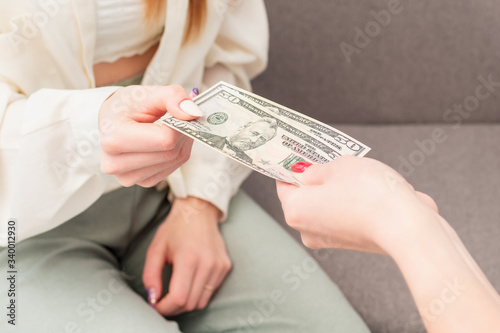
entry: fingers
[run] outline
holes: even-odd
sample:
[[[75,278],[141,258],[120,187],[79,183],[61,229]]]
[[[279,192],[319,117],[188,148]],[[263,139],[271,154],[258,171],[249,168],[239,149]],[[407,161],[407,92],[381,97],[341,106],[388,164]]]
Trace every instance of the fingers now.
[[[184,120],[191,120],[203,114],[199,108],[193,103],[185,90],[180,86],[171,86],[132,86],[119,89],[102,104],[99,115],[99,123],[101,138],[101,168],[104,173],[116,175],[122,185],[129,186],[136,184],[146,187],[152,186],[167,176],[188,159],[193,140],[168,127],[152,123],[167,112],[175,117]]]
[[[213,267],[212,263],[202,263],[198,268],[191,290],[189,297],[185,310],[190,311],[197,309],[203,309],[198,307],[198,305],[203,295],[210,297],[218,286],[214,284],[215,282],[212,276],[215,270],[215,267]]]
[[[186,311],[185,310],[193,281],[197,263],[195,258],[185,256],[174,259],[173,266],[173,273],[170,281],[168,294],[156,304],[156,309],[162,314],[168,316],[172,316]]]
[[[148,299],[153,307],[157,303],[162,293],[162,275],[164,267],[166,263],[166,249],[164,245],[158,242],[153,241],[147,251],[145,261],[142,278],[144,286],[149,293]]]
[[[125,115],[137,122],[143,123],[149,123],[153,122],[168,112],[178,119],[187,120],[192,120],[204,114],[196,105],[192,106],[190,102],[187,108],[180,104],[186,100],[192,100],[184,88],[178,85],[170,85],[168,86],[131,86],[120,89],[105,102],[109,108],[112,108],[112,113]],[[110,114],[108,111],[104,113]]]
[[[307,162],[301,162],[294,164],[294,166],[300,163],[304,163],[301,165],[304,166],[296,171],[303,171],[301,172],[294,172],[293,176],[297,180],[304,185],[320,185],[324,183],[328,179],[328,175],[331,171],[330,170],[332,166],[330,163],[334,163],[333,161],[327,164],[311,164]]]
[[[332,162],[328,164],[312,164],[306,161],[297,163],[292,166],[293,176],[305,187],[300,187],[287,183],[276,181],[277,193],[281,203],[287,223],[293,228],[297,227],[296,221],[300,221],[304,206],[309,199],[306,194],[309,186],[315,186],[324,184],[328,179],[329,174],[331,174]],[[311,194],[315,195],[314,190]]]
[[[178,159],[176,165],[170,166],[164,169],[152,176],[144,180],[137,182],[137,184],[143,187],[150,187],[154,186],[164,179],[174,171],[181,165],[186,162],[189,158],[193,142],[194,141],[190,140],[181,149],[180,157]]]
[[[231,269],[231,262],[228,256],[225,260],[220,262],[218,268],[217,266],[215,270],[211,277],[207,280],[203,286],[203,290],[196,309],[204,309],[208,305],[209,301],[215,292],[215,291],[223,282],[227,275]]]
[[[168,161],[144,167],[137,165],[140,161],[135,164],[136,169],[121,173],[115,173],[116,176],[121,185],[126,186],[131,186],[137,184],[144,187],[150,187],[155,185],[170,174],[189,159],[190,153],[193,142],[191,139],[186,141],[177,153],[173,152],[172,153],[171,157],[167,157]]]
[[[115,175],[121,185],[125,187],[129,187],[137,184],[143,187],[151,187],[155,185],[166,177],[176,169],[170,162],[155,165],[123,174]],[[160,178],[156,183],[152,182],[158,178]],[[162,179],[159,175],[164,175],[165,175]]]
[[[162,314],[168,316],[173,316],[178,314],[195,310],[204,309],[217,289],[221,285],[231,268],[231,264],[228,257],[224,260],[214,260],[214,261],[189,258],[184,256],[184,258],[179,257],[173,264],[173,274],[170,282],[168,294],[157,304],[156,309]]]
[[[102,135],[101,143],[103,151],[112,155],[117,154],[135,152],[151,152],[168,151],[174,149],[180,142],[185,139],[184,135],[172,129],[165,125],[161,125],[150,123],[138,123],[127,121],[121,123],[111,132]]]
[[[277,190],[286,222],[291,227],[299,231],[303,228],[302,224],[307,220],[303,217],[311,211],[311,204],[315,204],[314,200],[311,201],[315,193],[310,191],[308,187],[300,187],[286,183],[277,181]]]
[[[140,181],[137,182],[137,185],[147,188],[155,186],[157,184],[171,174],[178,167],[174,167],[168,166],[168,167],[157,173],[155,175],[148,178],[144,180]]]
[[[225,248],[224,242],[218,227],[218,208],[210,204],[201,208],[195,204],[199,200],[189,197],[184,199],[180,198],[176,199],[167,218],[157,231],[147,256],[147,265],[145,265],[144,278],[146,288],[153,284],[157,284],[156,276],[160,276],[162,263],[172,265],[172,274],[169,285],[169,291],[162,299],[157,302],[155,307],[158,312],[165,316],[172,316],[197,309],[204,308],[231,268],[230,260]],[[187,216],[184,211],[191,208],[197,209],[197,214]],[[164,251],[158,255],[164,259],[152,259],[148,257],[153,255],[160,250]]]
[[[284,215],[286,223],[295,230],[298,226],[296,222],[301,220],[301,215],[303,207],[300,198],[305,188],[282,182],[278,181],[276,183],[278,197],[281,203],[282,208]]]
[[[148,98],[148,103],[145,107],[150,107],[152,112],[157,111],[153,114],[161,116],[168,112],[177,119],[186,120],[192,120],[200,116],[204,116],[201,110],[195,103],[191,101],[189,94],[185,91],[183,87],[176,85],[169,85],[171,86],[159,87],[151,87],[154,88]]]
[[[144,87],[132,86],[120,89],[106,101],[102,104],[99,116],[102,140],[102,149],[110,154],[117,154],[127,152],[145,152],[169,150],[184,136],[167,126],[160,126],[152,123],[168,112],[178,119],[187,120],[192,120],[204,113],[190,99],[188,94],[181,86],[173,85],[170,86],[148,86]]]
[[[138,169],[171,161],[177,158],[183,145],[187,142],[186,138],[182,138],[174,149],[167,151],[148,152],[130,153],[125,153],[112,155],[104,152],[101,158],[101,168],[104,173],[109,174],[121,174]]]
[[[282,203],[287,200],[287,199],[291,194],[295,192],[300,191],[300,187],[296,186],[295,185],[279,181],[276,181],[276,186],[278,197]]]

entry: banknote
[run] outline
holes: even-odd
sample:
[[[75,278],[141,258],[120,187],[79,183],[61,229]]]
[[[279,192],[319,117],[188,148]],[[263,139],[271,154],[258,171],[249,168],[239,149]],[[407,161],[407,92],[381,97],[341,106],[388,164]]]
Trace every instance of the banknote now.
[[[320,139],[326,144],[331,145],[337,152],[337,156],[348,155],[352,155],[361,157],[367,154],[371,149],[362,143],[337,129],[282,105],[240,88],[222,81],[210,88],[207,92],[215,90],[233,90],[237,92],[241,95],[257,104],[275,114],[288,123]]]
[[[201,142],[243,164],[263,174],[275,179],[293,184],[300,185],[291,172],[291,167],[295,162],[306,161],[313,163],[326,163],[344,154],[343,147],[338,141],[330,142],[311,130],[311,127],[303,125],[299,121],[288,118],[292,113],[279,113],[271,110],[269,106],[256,102],[258,96],[253,94],[251,99],[249,93],[221,81],[194,99],[195,103],[203,110],[204,116],[191,121],[178,120],[167,113],[156,122],[167,125]],[[362,156],[369,148],[339,131],[335,131],[340,135],[344,136],[360,146],[363,151],[356,156]],[[321,123],[307,117],[308,121],[321,125]],[[315,132],[324,127],[314,127]],[[323,124],[330,131],[335,130]],[[293,115],[301,115],[294,110]]]

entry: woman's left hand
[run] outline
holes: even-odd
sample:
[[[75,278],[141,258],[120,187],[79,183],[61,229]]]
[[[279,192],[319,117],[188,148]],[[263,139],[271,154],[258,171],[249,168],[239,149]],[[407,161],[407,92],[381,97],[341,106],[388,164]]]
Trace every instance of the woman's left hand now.
[[[224,280],[231,268],[231,262],[226,250],[224,241],[219,231],[218,224],[219,211],[216,207],[204,200],[192,197],[184,198],[177,198],[174,202],[171,211],[163,224],[159,227],[147,252],[143,274],[143,283],[149,291],[150,303],[154,305],[158,312],[166,316],[172,316],[206,307],[211,297]],[[170,281],[168,293],[162,298],[162,272],[166,264],[172,265],[173,273]]]

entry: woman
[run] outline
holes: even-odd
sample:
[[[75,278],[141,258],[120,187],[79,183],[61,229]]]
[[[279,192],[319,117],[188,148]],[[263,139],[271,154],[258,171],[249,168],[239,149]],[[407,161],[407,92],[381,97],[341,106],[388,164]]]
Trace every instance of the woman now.
[[[389,255],[395,260],[408,284],[428,332],[450,333],[467,332],[500,332],[500,297],[479,268],[449,224],[439,214],[435,202],[428,196],[415,190],[396,172],[384,164],[371,159],[345,156],[323,165],[314,165],[304,162],[294,165],[295,176],[305,186],[299,187],[278,182],[278,191],[288,224],[301,232],[303,243],[312,248],[334,248],[355,250]],[[430,311],[437,301],[440,311]]]
[[[15,255],[17,311],[12,322],[2,321],[1,331],[46,332],[230,332],[331,332],[334,326],[338,332],[366,332],[366,327],[322,271],[316,271],[305,278],[295,276],[295,266],[309,257],[243,193],[237,193],[238,186],[248,174],[248,170],[170,130],[151,123],[167,111],[182,119],[192,119],[201,114],[185,91],[195,86],[205,88],[222,79],[249,89],[249,80],[265,68],[268,33],[263,1],[205,0],[145,0],[47,1],[21,0],[0,5],[0,40],[1,180],[0,207],[2,221],[14,220],[16,236]],[[2,223],[1,246],[7,246],[7,223]],[[2,259],[0,266],[6,273],[7,261]]]

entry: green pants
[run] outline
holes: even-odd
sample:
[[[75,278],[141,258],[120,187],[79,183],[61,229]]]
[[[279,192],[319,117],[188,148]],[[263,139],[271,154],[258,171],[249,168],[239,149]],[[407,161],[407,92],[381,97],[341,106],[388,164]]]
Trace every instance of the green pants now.
[[[228,220],[220,225],[233,265],[232,270],[206,309],[166,319],[148,305],[141,278],[146,251],[158,225],[163,221],[170,208],[165,192],[137,187],[119,189],[105,195],[83,213],[55,229],[17,244],[17,310],[16,327],[7,323],[5,304],[2,305],[0,332],[58,333],[91,332],[165,333],[176,332],[347,332],[351,333],[368,331],[365,325],[337,288],[309,255],[275,222],[244,193],[238,193],[231,203]],[[4,274],[7,270],[6,249],[2,248],[0,266]],[[2,295],[7,291],[6,279],[2,277]],[[167,266],[164,281],[167,288],[170,274]],[[325,258],[329,252],[319,252],[318,257]]]

